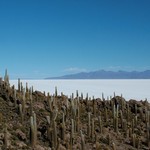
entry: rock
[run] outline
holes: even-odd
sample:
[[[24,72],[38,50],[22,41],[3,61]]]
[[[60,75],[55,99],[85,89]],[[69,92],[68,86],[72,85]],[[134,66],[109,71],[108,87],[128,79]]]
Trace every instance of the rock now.
[[[28,146],[22,141],[17,141],[16,144],[18,148],[24,148]]]
[[[45,148],[41,147],[43,146],[37,145],[35,146],[35,150],[45,150]]]
[[[40,109],[44,110],[45,109],[44,104],[40,102],[36,102],[34,106],[35,110],[36,109],[42,110]]]
[[[23,133],[19,128],[18,130],[17,128],[16,133],[19,139],[25,141],[27,138],[25,133]]]
[[[4,141],[0,140],[0,147],[2,147],[4,143],[2,142]]]
[[[0,140],[3,140],[4,138],[4,133],[0,133]]]
[[[11,108],[12,107],[15,105],[10,101],[9,100],[8,104]]]
[[[43,93],[39,91],[35,91],[34,93],[33,91],[33,95],[35,95],[39,97],[44,97],[44,94]]]

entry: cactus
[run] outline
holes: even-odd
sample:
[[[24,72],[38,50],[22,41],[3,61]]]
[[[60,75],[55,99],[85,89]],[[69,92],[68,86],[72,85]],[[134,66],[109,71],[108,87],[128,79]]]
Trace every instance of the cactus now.
[[[119,108],[118,104],[116,109],[114,104],[113,115],[113,121],[115,132],[119,133],[118,132],[118,109]]]
[[[121,126],[123,129],[123,117],[122,110],[120,110],[120,114]]]
[[[53,140],[54,148],[56,148],[57,144],[57,126],[56,121],[53,120]]]
[[[132,143],[133,147],[136,147],[136,134],[132,134]]]
[[[132,134],[132,128],[129,128],[129,137],[132,137],[133,132]]]
[[[84,136],[82,132],[82,130],[80,130],[81,140],[81,150],[85,150],[85,143]]]
[[[66,103],[67,111],[69,109],[69,105],[68,98],[66,98]]]
[[[79,132],[79,128],[80,118],[80,109],[78,105],[77,109],[77,113],[76,122],[77,122],[76,126],[77,128],[76,127],[77,132]]]
[[[136,146],[138,150],[140,147],[140,139],[138,137],[136,140]]]
[[[89,98],[88,93],[87,92],[86,97],[87,102]]]
[[[52,120],[54,120],[55,121],[57,117],[58,113],[58,109],[56,108],[52,113]]]
[[[150,126],[148,122],[146,123],[147,125],[147,130],[146,128],[147,136],[147,145],[150,146]]]
[[[93,115],[96,116],[96,102],[93,97]]]
[[[71,110],[72,118],[75,119],[75,113],[76,109],[75,111],[74,99],[73,96],[74,98],[73,93],[71,99],[70,97],[71,101]]]
[[[21,123],[23,123],[23,111],[22,104],[19,104],[19,111],[21,118]]]
[[[100,150],[101,149],[100,144],[98,141],[98,137],[96,133],[95,136],[95,140],[96,150]]]
[[[61,128],[61,136],[62,140],[65,140],[65,132],[66,130],[64,118],[64,114],[63,112],[63,116]]]
[[[110,134],[107,135],[108,145],[110,146],[111,145],[111,141]]]
[[[129,108],[129,104],[127,104],[127,123],[129,123],[129,114],[130,116],[129,111],[130,113]]]
[[[0,77],[0,87],[2,84],[2,77]]]
[[[52,100],[50,99],[52,99],[49,95],[48,93],[47,99],[49,108],[50,113],[51,111],[52,113]]]
[[[136,114],[134,122],[135,123],[135,127],[137,127],[138,116]]]
[[[91,134],[92,140],[94,140],[95,128],[95,126],[94,121],[95,121],[93,117],[92,121]]]
[[[55,87],[55,96],[57,97],[58,96],[57,87]]]
[[[83,100],[83,93],[81,93],[81,100]]]
[[[21,91],[23,94],[23,83],[21,82],[20,81]]]
[[[105,112],[105,120],[107,126],[108,124],[108,117],[107,108],[106,107],[104,108]]]
[[[131,136],[129,135],[130,133],[129,129],[125,130],[126,139],[127,138],[129,138]]]
[[[50,116],[46,116],[46,119],[49,126],[50,126]]]
[[[7,72],[7,68],[5,71],[4,81],[7,87],[8,85],[9,87],[9,76]]]
[[[32,115],[33,109],[33,105],[32,94],[30,94],[30,115]]]
[[[16,108],[17,105],[17,101],[16,103],[17,98],[16,89],[14,89],[14,105]]]
[[[134,119],[132,119],[132,133],[134,133],[134,128],[135,126]]]
[[[125,102],[122,98],[123,98],[121,93],[121,108],[122,112],[123,110],[124,112]]]
[[[29,90],[28,87],[28,83],[26,81],[26,92],[27,94]]]
[[[135,104],[135,116],[137,116],[137,104]]]
[[[101,116],[98,116],[99,125],[100,133],[102,133],[102,127],[103,129],[102,125],[102,121]]]
[[[104,93],[102,93],[102,101],[104,101],[105,100],[104,95]]]
[[[45,90],[44,92],[43,90],[43,95],[46,96]]]
[[[0,111],[0,124],[2,124],[3,119],[3,115]]]
[[[73,146],[74,136],[74,121],[75,120],[71,119],[71,131],[70,142],[71,150]]]
[[[57,107],[56,96],[54,94],[52,98],[51,96],[51,100],[53,104],[53,108],[56,108]]]
[[[114,93],[114,97],[116,97],[115,91]]]
[[[4,133],[4,148],[7,149],[8,147],[8,133],[6,125],[5,124]]]
[[[115,103],[113,106],[113,125],[115,129],[115,122],[116,112]]]
[[[91,135],[91,114],[92,113],[88,112],[88,128],[87,133],[89,138]]]
[[[23,90],[23,95],[22,108],[24,114],[25,112],[26,99],[25,94],[26,94],[25,91],[25,87]]]
[[[20,82],[20,78],[18,78],[18,91],[20,92],[21,91]]]
[[[127,129],[127,124],[126,119],[123,119],[123,125],[122,126],[124,131],[128,130]]]
[[[51,125],[50,116],[46,116],[47,124],[47,135],[48,139],[50,142],[51,144],[52,140],[52,130]]]
[[[115,150],[116,150],[116,146],[114,142],[112,144],[112,149]]]
[[[30,136],[31,146],[34,147],[35,147],[35,146],[37,142],[37,126],[36,119],[36,115],[33,111],[32,114],[32,116],[30,118]]]
[[[76,97],[78,98],[79,97],[78,90],[76,90]]]
[[[143,109],[141,108],[139,108],[140,113],[139,118],[142,120],[140,121],[144,121]]]

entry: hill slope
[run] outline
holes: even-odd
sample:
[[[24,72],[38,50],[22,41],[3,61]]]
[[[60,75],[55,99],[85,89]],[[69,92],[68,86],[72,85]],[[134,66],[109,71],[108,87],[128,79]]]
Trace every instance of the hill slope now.
[[[150,137],[149,108],[150,104],[146,101],[141,101],[131,100],[127,101],[122,97],[116,96],[108,100],[98,98],[89,100],[89,98],[84,99],[80,96],[69,98],[62,94],[61,96],[57,95],[57,90],[52,96],[48,95],[39,91],[30,91],[26,86],[26,91],[19,85],[19,90],[15,90],[14,87],[10,87],[8,83],[0,80],[0,149],[12,150],[16,149],[37,150],[48,150],[52,149],[57,150],[66,150],[70,149],[75,150],[92,149],[90,150],[101,149],[106,150],[110,149],[119,150],[123,150],[128,149],[132,150],[136,149],[143,150],[148,150],[150,145]]]

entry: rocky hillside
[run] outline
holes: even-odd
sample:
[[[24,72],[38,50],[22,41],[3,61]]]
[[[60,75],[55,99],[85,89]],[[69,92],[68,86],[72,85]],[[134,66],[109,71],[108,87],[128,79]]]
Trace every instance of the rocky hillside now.
[[[111,150],[132,150],[137,149],[146,150],[150,150],[150,104],[146,101],[138,101],[134,100],[126,101],[123,97],[115,96],[111,100],[89,98],[83,99],[83,96],[73,95],[69,98],[62,93],[61,95],[57,95],[57,87],[54,94],[52,93],[45,94],[35,89],[22,86],[20,80],[18,80],[18,86],[17,90],[9,85],[9,79],[5,77],[5,81],[0,80],[0,149],[3,150],[51,150]]]

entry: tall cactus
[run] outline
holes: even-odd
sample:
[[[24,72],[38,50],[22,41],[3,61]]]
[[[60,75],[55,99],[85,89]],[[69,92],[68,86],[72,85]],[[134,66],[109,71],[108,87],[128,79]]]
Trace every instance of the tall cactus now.
[[[88,128],[87,133],[89,138],[91,135],[91,114],[92,113],[88,112]]]
[[[58,96],[57,85],[55,88],[55,96],[57,97]]]
[[[102,115],[98,116],[99,125],[100,133],[104,132],[103,131],[102,127],[103,129],[102,125],[102,121],[101,116]]]
[[[7,72],[7,68],[5,71],[4,81],[7,86],[9,85],[9,76]]]
[[[36,118],[36,114],[33,112],[32,116],[30,118],[30,136],[31,146],[34,147],[35,147],[35,146],[37,142],[37,127]]]
[[[7,149],[8,147],[8,133],[6,125],[5,124],[4,133],[4,148]]]
[[[20,93],[21,89],[20,78],[18,78],[18,90]]]
[[[114,121],[114,126],[115,132],[119,133],[118,132],[118,108],[119,108],[118,104],[116,109],[114,104],[113,116],[113,121],[114,119],[113,123]]]
[[[71,119],[71,130],[70,143],[71,148],[72,150],[74,139],[74,121],[75,120]]]
[[[56,121],[53,120],[53,142],[54,146],[53,146],[56,150],[57,144],[57,125]]]
[[[82,132],[82,130],[80,130],[81,140],[81,150],[85,150],[85,141],[84,136]]]
[[[23,115],[24,117],[23,112],[22,104],[19,104],[19,111],[21,118],[21,123],[23,123]]]

